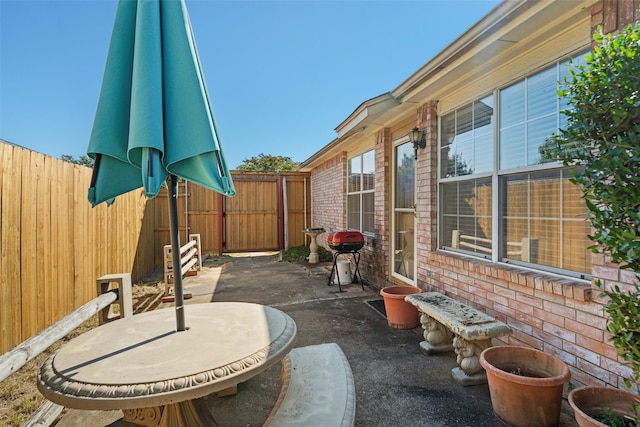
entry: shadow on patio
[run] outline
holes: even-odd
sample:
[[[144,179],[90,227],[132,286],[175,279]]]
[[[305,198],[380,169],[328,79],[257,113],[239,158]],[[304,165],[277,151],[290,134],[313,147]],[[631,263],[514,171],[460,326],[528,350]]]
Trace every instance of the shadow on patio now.
[[[298,332],[295,347],[334,342],[342,348],[352,368],[356,390],[356,426],[498,426],[492,411],[488,387],[484,385],[462,387],[453,380],[450,371],[457,366],[454,353],[426,356],[420,352],[419,344],[422,339],[421,327],[411,330],[396,330],[389,327],[383,316],[366,302],[381,299],[377,289],[367,286],[362,290],[359,283],[343,286],[345,292],[339,293],[337,285],[327,286],[331,263],[314,264],[278,262],[277,256],[248,256],[235,258],[233,264],[220,268],[209,268],[192,277],[185,278],[185,292],[192,293],[193,298],[186,300],[185,304],[232,301],[253,302],[275,307],[290,315],[296,321]],[[281,387],[279,363],[261,374],[239,385],[237,396],[207,398],[214,409],[219,426],[261,426],[274,405]],[[88,411],[70,410],[59,423],[59,427],[84,426],[122,426],[120,411]],[[571,411],[564,400],[561,426],[576,426]]]

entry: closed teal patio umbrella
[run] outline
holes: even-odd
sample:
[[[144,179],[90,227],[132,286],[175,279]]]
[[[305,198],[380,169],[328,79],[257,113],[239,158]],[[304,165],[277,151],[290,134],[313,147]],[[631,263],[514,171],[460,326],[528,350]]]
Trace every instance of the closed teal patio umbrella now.
[[[180,265],[179,239],[177,213],[177,183],[179,177],[228,196],[234,196],[235,190],[223,153],[199,60],[184,0],[120,0],[118,6],[105,69],[99,101],[87,153],[95,161],[88,197],[93,207],[103,202],[112,203],[115,197],[141,187],[150,199],[156,196],[166,181],[169,189],[171,243],[175,267]],[[177,331],[185,330],[182,277],[176,272],[174,286],[175,292]]]

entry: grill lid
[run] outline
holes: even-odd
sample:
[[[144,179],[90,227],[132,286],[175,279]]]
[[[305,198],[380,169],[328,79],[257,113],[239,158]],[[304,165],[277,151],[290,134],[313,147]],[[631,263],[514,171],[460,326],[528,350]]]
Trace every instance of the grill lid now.
[[[327,240],[330,248],[338,251],[357,250],[361,249],[364,245],[364,238],[361,232],[354,231],[343,231],[339,232],[329,233]]]
[[[330,233],[328,237],[328,242],[334,244],[347,243],[364,242],[364,238],[361,232],[354,231],[342,231],[338,232]]]

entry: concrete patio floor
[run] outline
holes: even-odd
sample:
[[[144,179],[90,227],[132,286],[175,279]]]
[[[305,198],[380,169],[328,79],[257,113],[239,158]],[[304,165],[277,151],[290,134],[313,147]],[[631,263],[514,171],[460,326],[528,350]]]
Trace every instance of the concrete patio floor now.
[[[296,321],[298,332],[296,347],[332,342],[339,344],[349,361],[354,375],[356,391],[356,426],[468,426],[481,427],[498,425],[492,411],[488,387],[484,385],[462,387],[453,380],[450,371],[456,366],[455,353],[427,356],[420,352],[419,344],[422,340],[422,329],[396,330],[388,326],[385,318],[366,302],[381,299],[377,289],[367,286],[363,291],[359,283],[343,286],[345,292],[339,293],[337,285],[327,286],[331,263],[315,264],[278,262],[277,256],[255,256],[235,257],[233,265],[207,269],[195,276],[185,278],[185,291],[194,295],[186,304],[232,301],[254,302],[275,307],[287,313]],[[220,427],[261,426],[275,403],[280,389],[280,364],[239,385],[237,395],[226,397],[207,397],[215,412]],[[121,411],[91,411],[69,410],[56,426],[62,427],[123,426]],[[560,426],[577,427],[571,409],[565,399]],[[173,305],[169,303],[160,305],[166,307]]]

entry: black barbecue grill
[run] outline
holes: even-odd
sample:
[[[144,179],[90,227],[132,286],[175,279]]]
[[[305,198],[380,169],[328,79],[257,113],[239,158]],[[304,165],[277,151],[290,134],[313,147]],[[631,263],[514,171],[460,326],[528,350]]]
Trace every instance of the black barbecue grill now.
[[[339,256],[345,254],[351,254],[354,260],[355,265],[354,280],[358,280],[364,291],[364,285],[359,270],[359,265],[360,255],[359,251],[364,245],[364,238],[361,232],[353,231],[342,231],[329,234],[327,240],[330,248],[337,252],[334,253],[333,265],[331,273],[329,277],[328,285],[332,284],[334,273],[336,274],[340,292],[342,292],[340,277],[337,270],[337,261]]]

